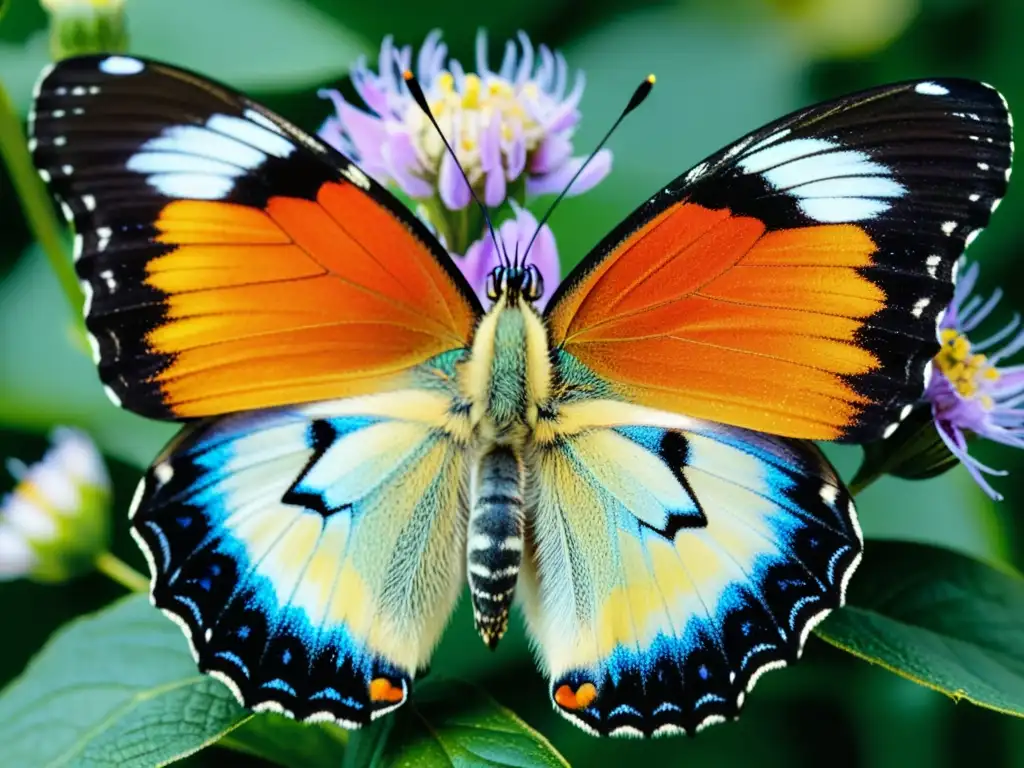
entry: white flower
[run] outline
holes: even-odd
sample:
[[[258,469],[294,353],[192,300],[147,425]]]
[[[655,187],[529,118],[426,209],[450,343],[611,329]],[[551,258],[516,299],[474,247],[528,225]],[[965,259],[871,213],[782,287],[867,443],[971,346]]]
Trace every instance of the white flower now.
[[[85,433],[70,428],[57,428],[52,435],[52,446],[38,463],[28,467],[12,460],[9,465],[18,482],[12,492],[6,495],[0,505],[0,580],[25,577],[41,581],[62,581],[91,568],[94,558],[106,547],[109,525],[110,480],[98,450]]]

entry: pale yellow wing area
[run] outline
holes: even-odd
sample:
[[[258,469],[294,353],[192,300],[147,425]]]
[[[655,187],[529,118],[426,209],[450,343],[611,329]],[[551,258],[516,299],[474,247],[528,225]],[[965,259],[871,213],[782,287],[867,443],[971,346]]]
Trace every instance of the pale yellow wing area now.
[[[132,518],[133,532],[151,561],[153,601],[184,628],[201,669],[225,682],[243,704],[257,710],[283,711],[301,720],[334,720],[349,728],[363,725],[406,701],[415,672],[425,666],[453,607],[462,579],[466,535],[459,502],[464,469],[463,449],[433,423],[449,402],[443,396],[415,390],[251,413],[202,422],[184,431],[158,459],[144,479]]]
[[[534,494],[525,571],[520,588],[530,626],[551,677],[551,695],[556,709],[583,727],[602,734],[651,735],[676,731],[692,732],[737,713],[747,691],[763,671],[795,659],[811,626],[841,603],[846,581],[860,559],[861,542],[851,498],[828,463],[812,444],[620,404],[609,404],[608,412],[632,411],[634,424],[579,429],[535,448],[529,462]],[[571,405],[564,409],[563,424],[574,423]],[[599,403],[584,406],[592,416]]]

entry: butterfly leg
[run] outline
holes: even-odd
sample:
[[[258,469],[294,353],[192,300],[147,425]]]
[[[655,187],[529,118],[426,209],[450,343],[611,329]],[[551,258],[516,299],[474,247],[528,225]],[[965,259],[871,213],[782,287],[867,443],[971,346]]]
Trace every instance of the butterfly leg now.
[[[508,617],[522,558],[524,529],[523,465],[521,457],[511,448],[499,446],[482,455],[473,476],[472,491],[473,502],[470,514],[467,543],[467,570],[476,628],[486,644],[493,649],[507,629]]]

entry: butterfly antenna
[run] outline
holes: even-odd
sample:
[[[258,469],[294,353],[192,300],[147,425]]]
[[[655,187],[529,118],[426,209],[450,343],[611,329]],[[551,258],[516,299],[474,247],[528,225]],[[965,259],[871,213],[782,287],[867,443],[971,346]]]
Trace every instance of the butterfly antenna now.
[[[510,265],[507,250],[499,240],[487,208],[474,191],[466,173],[432,113],[421,86],[411,71],[407,69],[403,71],[402,76],[417,105],[430,121],[462,176],[473,199],[480,209],[497,252],[506,267]]]
[[[637,87],[626,106],[595,148],[582,164],[562,191],[547,210],[539,223],[526,248],[523,257],[525,262],[528,254],[540,232],[557,206],[565,197],[585,169],[601,150],[625,118],[633,111],[642,104],[651,91],[656,81],[654,74],[649,74]]]

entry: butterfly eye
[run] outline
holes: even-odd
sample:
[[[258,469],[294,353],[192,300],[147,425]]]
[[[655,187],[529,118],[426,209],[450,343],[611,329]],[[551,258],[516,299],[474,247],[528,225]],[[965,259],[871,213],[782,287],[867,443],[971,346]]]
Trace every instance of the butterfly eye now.
[[[533,265],[527,266],[524,278],[522,291],[524,296],[531,302],[538,300],[543,294],[544,289],[543,280],[538,268]]]
[[[489,299],[496,301],[504,290],[506,282],[504,267],[497,267],[488,274],[486,285],[486,292]]]

